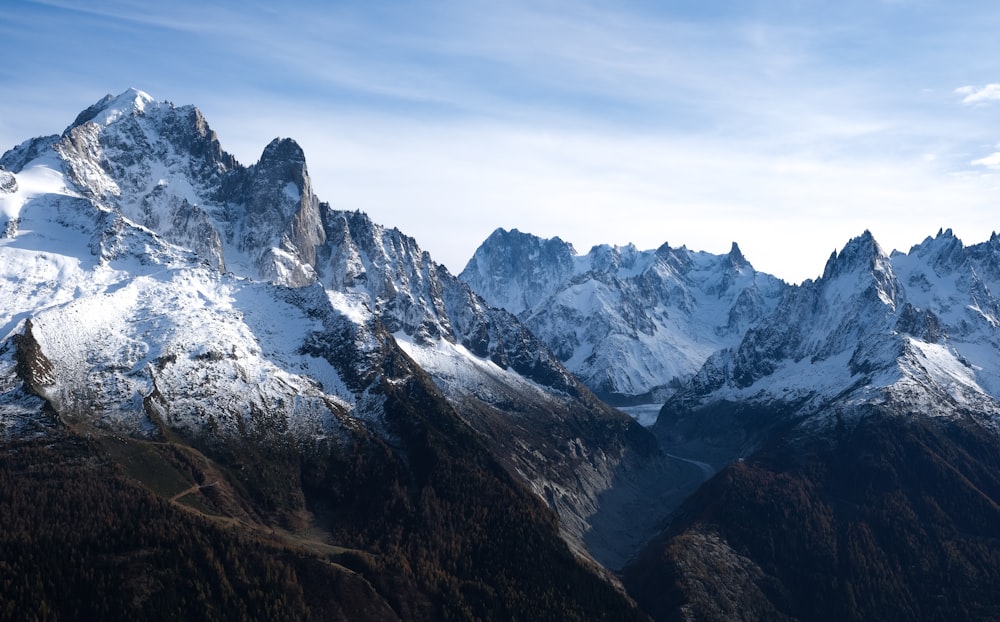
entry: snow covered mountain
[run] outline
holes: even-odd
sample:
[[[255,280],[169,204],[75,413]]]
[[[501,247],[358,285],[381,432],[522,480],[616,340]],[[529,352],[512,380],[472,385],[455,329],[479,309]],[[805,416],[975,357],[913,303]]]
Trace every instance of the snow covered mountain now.
[[[714,351],[736,345],[750,326],[773,309],[786,286],[776,278],[754,270],[735,244],[726,256],[661,245],[657,250],[640,251],[633,247],[597,246],[580,257],[571,245],[557,238],[544,239],[517,231],[497,230],[480,246],[460,276],[492,305],[500,306],[517,315],[540,338],[545,341],[566,367],[601,397],[620,404],[660,402],[700,368]]]
[[[314,195],[302,150],[291,139],[274,139],[253,166],[244,166],[224,151],[197,108],[156,101],[141,91],[131,90],[86,109],[62,134],[29,140],[0,157],[0,274],[0,295],[7,303],[0,312],[0,421],[9,434],[28,434],[52,424],[41,408],[43,401],[65,424],[154,438],[178,434],[211,442],[294,443],[304,447],[330,447],[372,434],[391,440],[395,434],[385,420],[384,402],[406,384],[428,378],[501,463],[559,513],[565,538],[582,554],[588,549],[604,562],[619,564],[650,535],[671,501],[649,492],[691,477],[690,467],[661,455],[651,434],[593,397],[513,315],[491,307],[399,231],[374,224],[365,214],[335,210]],[[623,512],[629,525],[608,519]],[[645,512],[625,511],[639,503]]]
[[[996,478],[1000,416],[1000,237],[969,247],[945,230],[902,253],[886,254],[867,231],[832,255],[821,278],[792,287],[752,269],[735,244],[728,255],[713,255],[665,245],[653,251],[599,245],[582,257],[563,241],[498,230],[479,249],[458,280],[408,237],[357,212],[336,210],[315,196],[302,149],[291,139],[275,139],[251,167],[226,154],[201,114],[131,90],[88,107],[62,134],[28,140],[0,157],[0,444],[3,491],[48,490],[52,482],[32,479],[50,465],[21,457],[72,455],[53,472],[106,483],[108,488],[50,487],[86,501],[125,495],[157,516],[172,512],[204,527],[242,528],[299,560],[298,572],[321,568],[355,595],[339,604],[352,620],[356,602],[377,603],[368,619],[640,619],[638,610],[579,559],[588,555],[615,571],[644,549],[623,577],[649,613],[667,618],[699,606],[711,617],[814,619],[820,592],[831,619],[889,619],[924,595],[912,618],[944,618],[961,601],[992,614],[995,572],[979,574],[952,602],[924,589],[954,577],[956,567],[997,569],[1000,515],[1000,479]],[[669,397],[652,432],[599,400],[581,381],[607,398],[632,403]],[[109,551],[100,556],[126,575],[149,551]],[[665,537],[645,546],[677,505],[715,469],[739,456],[672,515]],[[156,586],[145,579],[122,592],[126,603]],[[313,564],[300,546],[332,556]],[[288,579],[288,594],[317,589]],[[86,523],[107,526],[100,507]],[[18,505],[2,494],[0,514]]]
[[[25,344],[31,343],[38,371],[26,388],[44,398],[62,415],[86,415],[126,433],[154,434],[160,425],[193,433],[258,434],[264,427],[302,439],[319,439],[337,433],[345,416],[369,416],[329,361],[306,353],[303,344],[349,321],[328,302],[320,285],[301,282],[311,269],[300,261],[294,226],[316,209],[300,153],[291,141],[271,143],[256,166],[244,169],[222,151],[197,109],[153,102],[146,94],[132,90],[115,98],[107,97],[85,111],[60,135],[29,140],[4,155],[0,162],[17,188],[2,198],[5,236],[0,241],[0,266],[4,275],[3,340],[19,347],[4,349],[6,402],[23,402],[15,379],[23,377]],[[292,290],[251,280],[263,276],[303,288]],[[290,222],[279,223],[282,210]]]
[[[993,430],[1000,421],[1000,383],[1000,331],[996,273],[1000,244],[995,234],[988,242],[966,248],[948,229],[912,248],[909,252],[886,255],[868,231],[848,243],[841,252],[832,254],[821,278],[789,289],[771,315],[749,330],[738,346],[715,353],[690,382],[666,403],[654,428],[673,443],[685,438],[715,437],[735,455],[749,451],[776,426],[799,422],[804,429],[825,429],[874,411],[972,420]]]
[[[830,257],[822,277],[789,289],[771,315],[750,329],[737,347],[714,354],[691,381],[666,402],[653,429],[670,451],[695,453],[723,468],[676,511],[669,526],[622,573],[630,594],[656,619],[890,620],[902,615],[910,619],[989,619],[1000,607],[992,591],[1000,550],[996,527],[1000,522],[1000,386],[1000,335],[997,270],[1000,241],[995,233],[987,242],[967,247],[947,230],[902,253],[885,254],[868,231]]]

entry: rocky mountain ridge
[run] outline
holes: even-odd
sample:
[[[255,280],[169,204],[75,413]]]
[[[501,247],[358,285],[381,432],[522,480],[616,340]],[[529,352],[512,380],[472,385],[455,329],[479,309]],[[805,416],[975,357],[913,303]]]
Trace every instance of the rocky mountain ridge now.
[[[598,245],[582,256],[560,238],[544,239],[516,231],[497,230],[480,246],[459,277],[492,304],[506,308],[542,339],[574,374],[603,398],[619,404],[660,402],[697,371],[713,352],[736,344],[751,324],[771,311],[787,285],[772,276],[755,271],[734,242],[731,252],[722,256],[663,245],[656,250],[640,251],[631,245],[623,247]]]
[[[771,315],[749,330],[738,347],[714,354],[687,386],[667,401],[655,428],[661,436],[703,436],[709,428],[742,429],[750,439],[764,422],[752,422],[751,412],[787,413],[767,420],[768,427],[797,418],[806,427],[835,426],[864,407],[886,412],[910,413],[954,419],[970,419],[996,430],[1000,408],[996,375],[1000,365],[1000,337],[994,276],[999,246],[995,235],[987,242],[965,248],[949,229],[913,247],[908,253],[886,254],[868,231],[854,239],[828,261],[822,277],[790,289]],[[722,409],[738,419],[740,411],[750,417],[745,423],[712,421]],[[754,447],[751,443],[734,450],[733,456]]]

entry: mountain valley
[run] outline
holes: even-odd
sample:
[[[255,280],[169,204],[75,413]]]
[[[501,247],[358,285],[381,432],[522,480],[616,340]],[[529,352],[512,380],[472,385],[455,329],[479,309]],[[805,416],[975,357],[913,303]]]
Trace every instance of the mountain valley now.
[[[652,251],[602,244],[581,256],[563,240],[497,228],[456,277],[403,233],[356,211],[338,210],[315,195],[302,149],[291,138],[275,139],[249,167],[227,154],[197,108],[161,102],[134,88],[86,108],[61,134],[27,140],[0,156],[0,507],[3,618],[420,620],[987,619],[1000,615],[1000,602],[989,588],[1000,574],[1000,236],[967,247],[947,229],[903,252],[886,253],[867,230],[832,254],[821,277],[794,285],[754,269],[736,244],[722,256],[664,244]]]

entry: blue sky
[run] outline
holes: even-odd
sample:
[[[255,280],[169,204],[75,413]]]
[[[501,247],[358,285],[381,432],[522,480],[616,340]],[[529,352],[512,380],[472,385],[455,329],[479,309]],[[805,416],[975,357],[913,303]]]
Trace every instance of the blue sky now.
[[[721,253],[735,240],[754,266],[795,282],[820,275],[828,254],[868,228],[886,250],[906,249],[944,226],[970,244],[986,240],[1000,221],[1000,3],[925,0],[557,1],[220,2],[177,0],[167,3],[4,0],[0,26],[0,150],[36,135],[58,133],[83,109],[104,95],[136,86],[160,100],[199,106],[226,149],[250,165],[274,136],[291,136],[304,147],[317,193],[338,208],[363,210],[379,223],[400,228],[456,273],[484,238],[499,226],[568,239],[581,253],[598,243],[680,246]]]

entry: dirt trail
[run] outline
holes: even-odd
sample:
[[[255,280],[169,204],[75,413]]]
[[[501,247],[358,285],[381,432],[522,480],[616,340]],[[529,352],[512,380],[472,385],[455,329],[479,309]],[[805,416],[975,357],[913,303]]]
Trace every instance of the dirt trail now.
[[[181,498],[185,495],[200,491],[201,489],[209,487],[214,486],[219,482],[214,481],[207,484],[196,484],[172,496],[169,500],[170,502],[175,503]]]

